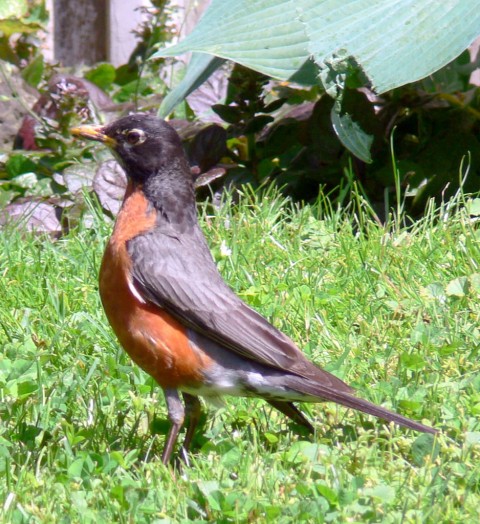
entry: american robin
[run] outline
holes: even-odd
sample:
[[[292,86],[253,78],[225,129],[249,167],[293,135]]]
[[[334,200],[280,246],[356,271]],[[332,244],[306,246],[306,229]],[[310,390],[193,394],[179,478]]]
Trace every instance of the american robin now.
[[[309,361],[291,340],[240,299],[225,283],[218,271],[198,223],[192,178],[179,136],[169,124],[152,115],[133,114],[105,126],[84,125],[71,130],[75,136],[98,141],[108,146],[127,173],[128,183],[125,197],[102,261],[99,280],[100,295],[107,317],[121,344],[135,362],[154,378],[164,390],[171,425],[162,456],[163,464],[168,462],[186,415],[190,417],[183,449],[188,450],[200,413],[199,396],[210,398],[225,395],[259,397],[313,433],[312,425],[294,403],[332,401],[421,432],[436,433],[434,429],[355,396],[351,387]],[[183,395],[185,407],[180,399],[179,392]]]

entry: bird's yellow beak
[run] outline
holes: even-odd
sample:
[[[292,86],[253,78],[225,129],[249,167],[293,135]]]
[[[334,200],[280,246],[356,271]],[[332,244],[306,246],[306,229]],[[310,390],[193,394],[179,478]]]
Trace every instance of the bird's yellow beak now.
[[[78,127],[72,128],[70,131],[73,136],[101,142],[110,148],[114,148],[118,145],[115,139],[105,134],[105,130],[104,126],[98,125],[84,125]]]

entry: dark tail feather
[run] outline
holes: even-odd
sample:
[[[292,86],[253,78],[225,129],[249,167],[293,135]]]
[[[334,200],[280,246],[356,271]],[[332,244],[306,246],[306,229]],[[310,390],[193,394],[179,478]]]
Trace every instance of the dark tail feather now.
[[[434,434],[438,433],[438,430],[420,423],[401,415],[371,403],[363,399],[351,396],[343,396],[334,402],[336,402],[344,406],[352,408],[388,421],[391,421],[402,426],[413,429],[417,431]]]
[[[339,404],[377,417],[417,431],[434,434],[438,433],[438,430],[420,423],[376,405],[365,400],[344,392],[339,391],[303,380],[299,377],[291,377],[287,385],[300,392],[316,397],[320,400],[332,401]]]
[[[270,399],[266,400],[267,402],[276,409],[285,415],[297,424],[307,429],[310,433],[314,434],[314,428],[312,425],[304,415],[294,404],[290,402],[280,401]]]

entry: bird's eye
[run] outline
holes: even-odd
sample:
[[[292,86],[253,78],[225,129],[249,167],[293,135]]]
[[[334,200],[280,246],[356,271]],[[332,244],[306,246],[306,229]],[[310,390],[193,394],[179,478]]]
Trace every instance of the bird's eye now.
[[[144,131],[140,129],[131,129],[133,130],[129,130],[126,134],[126,141],[131,145],[136,145],[140,144],[145,141],[146,137]]]

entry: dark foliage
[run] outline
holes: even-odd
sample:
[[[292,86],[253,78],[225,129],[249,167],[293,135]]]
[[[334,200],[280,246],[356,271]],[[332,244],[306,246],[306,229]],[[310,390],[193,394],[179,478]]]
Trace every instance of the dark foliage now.
[[[429,198],[442,199],[455,193],[461,185],[468,192],[480,191],[480,144],[478,139],[480,110],[480,90],[470,83],[470,74],[478,64],[466,53],[427,79],[392,91],[379,97],[367,89],[350,87],[343,95],[342,110],[372,137],[371,164],[360,161],[341,143],[332,124],[333,100],[318,87],[303,88],[294,84],[280,83],[238,65],[229,70],[228,82],[219,75],[188,98],[194,107],[205,107],[191,96],[208,100],[209,89],[217,100],[223,93],[223,101],[213,105],[210,125],[203,109],[202,124],[195,122],[193,110],[185,102],[172,122],[184,140],[201,199],[225,187],[247,183],[260,187],[274,182],[296,200],[315,201],[320,189],[341,205],[349,202],[350,190],[359,188],[382,217],[399,201],[410,216],[421,215]],[[83,72],[84,78],[67,74],[45,63],[41,54],[37,34],[44,27],[47,15],[41,7],[36,7],[23,17],[1,21],[0,59],[18,71],[26,84],[38,92],[37,101],[27,112],[11,145],[19,150],[3,154],[0,164],[0,204],[7,207],[7,215],[16,216],[29,200],[50,207],[60,220],[49,222],[60,228],[74,224],[84,209],[83,191],[96,191],[105,212],[114,214],[118,208],[124,184],[123,175],[94,148],[72,140],[68,131],[71,126],[84,121],[106,121],[130,111],[155,111],[167,89],[163,77],[166,62],[149,60],[156,44],[172,37],[165,0],[158,0],[150,10],[148,20],[138,31],[138,44],[128,63],[117,68],[105,62]],[[11,100],[19,97],[12,86]]]

